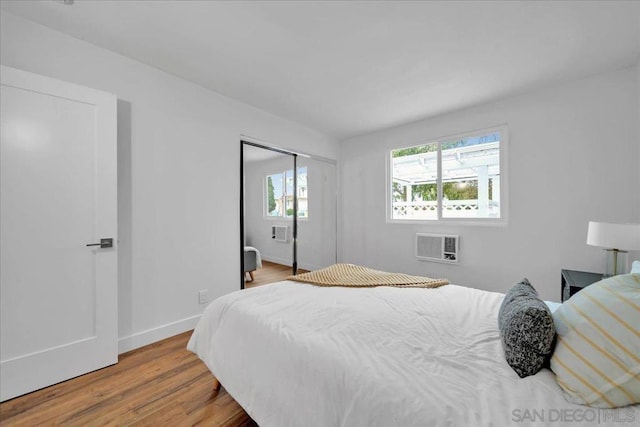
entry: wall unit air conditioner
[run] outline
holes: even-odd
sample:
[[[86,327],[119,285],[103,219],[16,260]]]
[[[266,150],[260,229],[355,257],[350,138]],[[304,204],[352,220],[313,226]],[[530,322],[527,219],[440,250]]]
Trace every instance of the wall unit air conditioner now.
[[[422,233],[417,233],[415,241],[415,254],[418,259],[432,261],[450,263],[458,263],[459,235],[446,235]]]
[[[272,239],[273,239],[277,242],[281,242],[285,243],[288,242],[288,226],[272,226]]]

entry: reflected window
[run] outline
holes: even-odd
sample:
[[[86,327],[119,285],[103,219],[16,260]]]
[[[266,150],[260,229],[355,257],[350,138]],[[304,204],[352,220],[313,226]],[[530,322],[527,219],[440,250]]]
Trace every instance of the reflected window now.
[[[293,169],[267,175],[265,180],[266,184],[265,207],[266,216],[274,218],[291,218],[293,215],[293,196],[294,192],[293,177]],[[308,218],[308,196],[307,167],[298,167],[297,180],[298,218]]]

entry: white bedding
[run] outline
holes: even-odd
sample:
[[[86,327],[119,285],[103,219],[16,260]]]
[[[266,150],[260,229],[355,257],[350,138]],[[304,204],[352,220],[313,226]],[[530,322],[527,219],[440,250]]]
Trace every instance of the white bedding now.
[[[215,300],[205,311],[188,345],[189,350],[197,353],[226,389],[261,427],[309,426],[362,426],[571,425],[634,425],[640,418],[639,405],[611,411],[594,409],[566,402],[552,372],[547,369],[521,380],[505,361],[497,327],[497,317],[503,294],[450,285],[434,289],[381,287],[361,289],[335,287],[329,288],[287,281],[232,293]]]

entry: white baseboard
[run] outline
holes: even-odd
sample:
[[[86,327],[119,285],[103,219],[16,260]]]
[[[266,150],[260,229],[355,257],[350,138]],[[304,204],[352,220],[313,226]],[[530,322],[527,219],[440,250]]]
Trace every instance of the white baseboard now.
[[[323,268],[319,266],[314,264],[306,263],[299,263],[298,266],[299,269],[313,271]]]
[[[288,258],[284,258],[276,257],[266,254],[261,254],[261,258],[266,261],[282,265],[291,266],[292,264],[292,258],[286,259]]]
[[[191,317],[172,322],[161,326],[136,333],[118,340],[118,352],[119,354],[142,347],[172,336],[185,332],[194,328],[202,315],[197,315]]]
[[[291,266],[292,264],[292,259],[288,259],[276,257],[266,254],[261,254],[263,260],[271,262],[282,265]],[[315,264],[299,262],[298,264],[298,268],[311,271],[320,269],[321,267]]]

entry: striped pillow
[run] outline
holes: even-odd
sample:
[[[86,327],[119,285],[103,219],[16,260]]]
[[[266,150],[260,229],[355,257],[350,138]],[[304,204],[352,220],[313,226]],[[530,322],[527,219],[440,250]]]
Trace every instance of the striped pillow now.
[[[551,361],[551,369],[555,372],[557,381],[565,393],[565,398],[571,402],[601,408],[611,408],[640,403],[640,274],[628,274],[607,278],[580,291],[553,313],[558,339]]]

